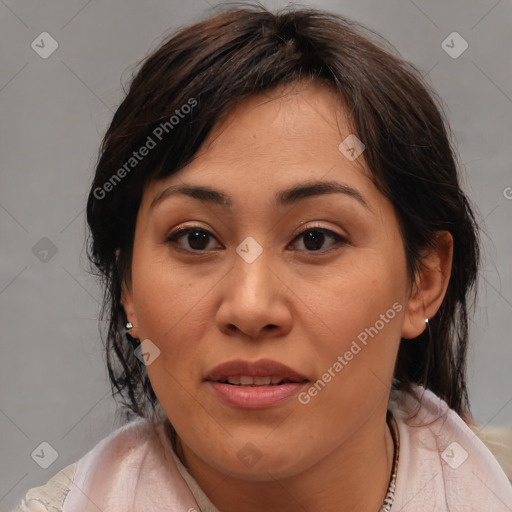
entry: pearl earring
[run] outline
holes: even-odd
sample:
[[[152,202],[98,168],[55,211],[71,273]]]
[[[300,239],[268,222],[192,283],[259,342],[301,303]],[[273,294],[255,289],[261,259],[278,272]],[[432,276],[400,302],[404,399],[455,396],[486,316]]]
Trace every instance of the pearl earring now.
[[[126,330],[128,330],[128,331],[132,329],[133,328],[133,324],[132,323],[128,321],[126,324]]]

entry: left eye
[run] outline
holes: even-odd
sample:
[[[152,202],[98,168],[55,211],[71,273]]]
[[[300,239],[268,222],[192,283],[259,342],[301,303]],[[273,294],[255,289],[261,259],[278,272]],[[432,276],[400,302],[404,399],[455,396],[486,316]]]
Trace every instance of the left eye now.
[[[208,244],[210,238],[215,239],[215,237],[207,230],[200,228],[184,228],[169,236],[165,241],[169,243],[177,244],[181,250],[188,252],[203,251],[207,250]],[[333,245],[348,243],[345,238],[330,230],[323,228],[309,228],[297,235],[294,241],[303,238],[306,252],[315,252],[320,250],[325,242],[326,238],[331,238],[335,242]],[[176,242],[185,237],[189,245],[192,250],[185,248]]]
[[[340,235],[330,230],[323,228],[310,228],[301,232],[295,239],[296,240],[303,237],[304,243],[308,250],[307,252],[320,250],[326,238],[330,238],[335,241],[334,246],[339,244],[343,244],[348,243],[346,239]]]

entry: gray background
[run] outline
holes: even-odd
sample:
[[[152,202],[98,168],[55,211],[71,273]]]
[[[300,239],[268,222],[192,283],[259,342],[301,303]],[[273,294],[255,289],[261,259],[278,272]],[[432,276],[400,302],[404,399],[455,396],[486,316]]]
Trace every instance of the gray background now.
[[[0,272],[1,355],[0,360],[0,508],[9,511],[29,487],[42,484],[59,470],[78,459],[117,426],[98,330],[100,288],[86,271],[84,206],[99,144],[114,111],[123,96],[121,83],[126,83],[138,62],[155,48],[170,30],[197,20],[212,12],[207,1],[76,0],[33,2],[26,0],[0,0],[0,45],[1,51],[0,106],[1,117]],[[512,427],[511,327],[512,289],[510,224],[512,219],[511,129],[512,119],[512,74],[510,64],[512,1],[341,0],[309,2],[359,20],[387,37],[406,58],[417,65],[443,98],[463,163],[464,187],[476,205],[484,229],[485,261],[480,280],[480,298],[472,330],[469,376],[473,410],[478,423]],[[58,451],[58,458],[46,470],[39,467],[30,455],[45,440]],[[440,44],[455,30],[470,44],[467,50],[455,60],[446,53]],[[45,30],[58,42],[58,49],[45,60],[30,45]],[[272,9],[287,2],[262,2]]]

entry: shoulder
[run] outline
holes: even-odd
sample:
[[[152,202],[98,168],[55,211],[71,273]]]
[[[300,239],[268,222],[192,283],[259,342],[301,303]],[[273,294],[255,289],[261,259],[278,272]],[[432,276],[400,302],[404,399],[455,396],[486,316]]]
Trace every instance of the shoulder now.
[[[413,511],[433,510],[457,512],[475,512],[483,510],[504,511],[512,511],[512,486],[504,471],[493,454],[484,443],[456,412],[450,409],[446,403],[430,391],[417,386],[413,389],[415,396],[401,392],[393,392],[389,407],[397,424],[400,438],[399,461],[394,504],[392,510]]]
[[[143,418],[138,418],[117,429],[98,443],[78,461],[63,469],[44,485],[30,489],[13,512],[63,512],[72,511],[90,512],[100,509],[112,512],[149,508],[153,511],[169,510],[168,505],[173,504],[185,510],[197,506],[186,483],[181,476],[171,455],[172,449],[163,431],[161,424],[155,424]]]
[[[76,481],[78,467],[82,471],[88,466],[105,459],[105,455],[117,454],[117,459],[128,453],[135,442],[147,436],[149,426],[146,421],[141,418],[132,421],[120,427],[98,443],[85,455],[78,461],[69,465],[57,473],[43,485],[31,488],[26,493],[24,497],[13,512],[47,512],[61,511],[65,500]]]
[[[73,463],[60,471],[55,475],[44,485],[30,489],[20,503],[16,507],[13,512],[54,512],[62,510],[62,506],[65,499],[70,490],[76,469],[77,464]]]

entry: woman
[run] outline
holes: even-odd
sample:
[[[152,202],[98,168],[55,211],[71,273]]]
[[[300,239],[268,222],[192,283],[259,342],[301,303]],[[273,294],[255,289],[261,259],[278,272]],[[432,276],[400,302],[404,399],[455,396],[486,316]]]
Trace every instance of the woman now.
[[[479,265],[478,231],[470,205],[460,187],[457,168],[440,107],[414,67],[395,56],[375,34],[342,17],[311,9],[286,10],[274,15],[258,5],[232,9],[179,31],[149,57],[136,75],[105,136],[86,210],[91,233],[90,257],[105,281],[107,363],[113,388],[125,401],[132,419],[44,486],[30,490],[16,510],[289,511],[501,511],[512,510],[512,487],[503,467],[476,434],[479,429],[472,424],[465,375],[469,305]]]

